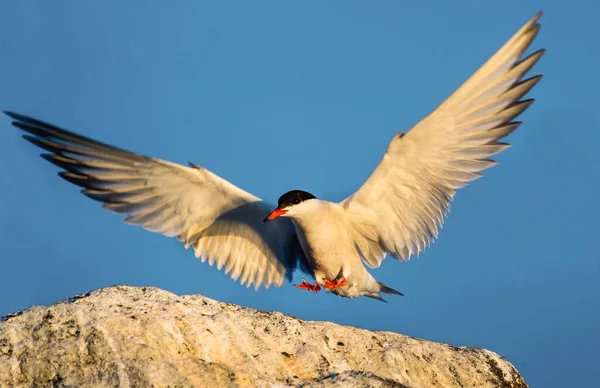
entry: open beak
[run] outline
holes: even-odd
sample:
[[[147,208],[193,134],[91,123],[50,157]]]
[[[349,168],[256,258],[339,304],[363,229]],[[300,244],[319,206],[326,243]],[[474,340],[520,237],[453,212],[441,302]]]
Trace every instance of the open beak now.
[[[274,219],[281,216],[286,213],[287,213],[287,210],[284,210],[277,208],[271,212],[263,221],[264,222],[266,222]]]

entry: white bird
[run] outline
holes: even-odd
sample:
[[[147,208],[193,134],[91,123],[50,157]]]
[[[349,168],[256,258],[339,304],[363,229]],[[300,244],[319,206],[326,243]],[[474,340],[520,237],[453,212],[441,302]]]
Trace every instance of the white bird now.
[[[297,267],[315,279],[314,285],[305,281],[297,287],[317,292],[323,286],[326,290],[345,297],[365,296],[383,300],[380,293],[403,294],[377,281],[366,268],[378,268],[388,252],[395,259],[407,260],[413,255],[419,255],[437,236],[457,189],[482,176],[481,171],[496,164],[490,157],[510,146],[499,141],[515,130],[521,123],[513,120],[532,104],[533,100],[520,100],[542,77],[538,76],[521,80],[543,54],[543,49],[521,59],[539,31],[539,12],[517,32],[480,68],[440,105],[405,134],[401,132],[393,137],[381,161],[372,174],[356,192],[339,203],[321,200],[306,191],[294,190],[282,195],[275,210],[261,199],[239,188],[202,167],[190,163],[189,167],[119,149],[29,117],[5,111],[13,120],[13,125],[27,132],[23,137],[48,152],[41,156],[64,170],[58,175],[82,188],[82,194],[104,203],[103,208],[128,215],[124,222],[140,225],[148,230],[176,237],[187,247],[192,247],[196,256],[216,266],[248,286],[281,286]]]

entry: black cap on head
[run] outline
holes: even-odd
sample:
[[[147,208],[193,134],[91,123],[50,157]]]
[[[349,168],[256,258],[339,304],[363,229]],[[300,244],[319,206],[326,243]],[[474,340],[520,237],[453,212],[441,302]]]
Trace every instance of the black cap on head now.
[[[279,198],[278,203],[278,208],[283,209],[290,206],[295,205],[307,200],[312,199],[316,199],[316,197],[310,193],[300,190],[293,190],[284,194]]]

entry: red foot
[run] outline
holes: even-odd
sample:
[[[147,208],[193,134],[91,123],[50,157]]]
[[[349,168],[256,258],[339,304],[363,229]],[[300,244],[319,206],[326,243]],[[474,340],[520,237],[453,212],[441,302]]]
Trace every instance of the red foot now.
[[[325,284],[324,287],[330,289],[336,289],[337,287],[341,287],[347,285],[346,278],[342,278],[341,280],[333,279],[335,280],[325,280]]]
[[[303,278],[303,283],[299,285],[295,285],[297,288],[311,291],[316,293],[317,292],[321,290],[320,284],[316,283],[314,285],[307,282]]]

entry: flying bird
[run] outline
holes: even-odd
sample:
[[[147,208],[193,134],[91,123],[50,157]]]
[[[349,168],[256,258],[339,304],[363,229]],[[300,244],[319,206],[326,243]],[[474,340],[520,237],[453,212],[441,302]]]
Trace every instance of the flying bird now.
[[[125,222],[178,239],[188,248],[193,248],[195,256],[216,266],[248,286],[281,286],[297,268],[313,278],[315,283],[304,281],[295,287],[315,292],[323,290],[348,298],[364,296],[382,300],[382,294],[403,294],[375,279],[367,269],[379,267],[387,254],[397,259],[406,260],[418,255],[436,239],[457,190],[483,175],[482,171],[496,164],[490,157],[508,148],[509,144],[499,141],[514,131],[521,123],[514,120],[533,103],[532,99],[520,100],[541,79],[541,75],[523,79],[545,51],[541,50],[522,58],[539,31],[539,12],[512,36],[493,56],[433,111],[407,132],[395,134],[377,167],[357,191],[339,203],[319,199],[307,191],[293,190],[281,195],[275,207],[196,164],[186,166],[120,149],[24,115],[5,111],[13,120],[12,124],[25,132],[25,139],[46,151],[40,155],[63,170],[58,175],[81,188],[84,195],[103,203],[103,208],[126,215]]]

